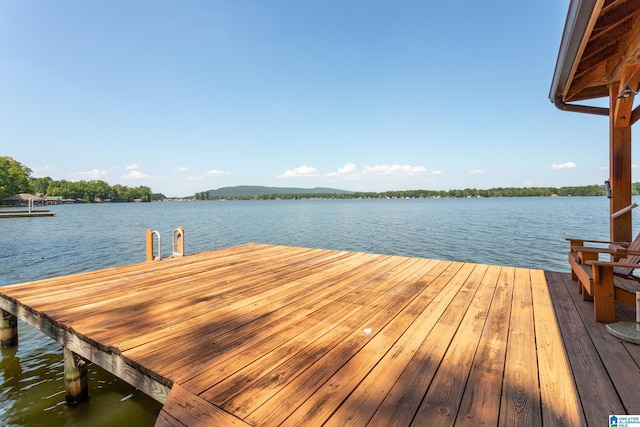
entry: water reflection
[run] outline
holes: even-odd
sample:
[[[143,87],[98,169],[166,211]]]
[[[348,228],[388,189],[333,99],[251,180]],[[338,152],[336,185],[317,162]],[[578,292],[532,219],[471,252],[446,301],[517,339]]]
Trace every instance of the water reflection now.
[[[3,227],[12,233],[0,233],[0,286],[144,261],[144,237],[147,227],[159,231],[168,243],[174,228],[185,226],[186,249],[189,253],[252,242],[368,252],[568,271],[565,236],[607,239],[609,231],[608,199],[601,197],[575,198],[394,200],[290,201],[64,205],[52,207],[56,217],[36,219],[3,219]],[[90,403],[70,407],[65,404],[61,346],[41,333],[21,323],[19,349],[3,350],[0,365],[0,426],[76,426],[136,426],[153,425],[161,405],[94,365],[89,370]],[[634,235],[640,228],[640,215],[634,215]],[[168,255],[172,245],[164,243],[163,254]]]
[[[20,341],[17,348],[2,348],[0,367],[3,385],[0,389],[0,426],[138,426],[153,425],[161,408],[160,404],[92,363],[89,367],[89,389],[90,401],[76,405],[67,405],[65,400],[62,346],[20,321],[19,330]]]

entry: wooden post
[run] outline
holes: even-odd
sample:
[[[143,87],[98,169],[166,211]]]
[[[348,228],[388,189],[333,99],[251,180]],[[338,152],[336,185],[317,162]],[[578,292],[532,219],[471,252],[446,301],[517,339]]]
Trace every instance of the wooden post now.
[[[184,247],[184,227],[179,225],[178,230],[180,230],[180,231],[176,239],[177,239],[177,249],[179,253],[183,255],[185,254]]]
[[[17,317],[1,309],[0,332],[0,345],[3,347],[14,347],[18,345],[18,326]]]
[[[147,229],[146,234],[146,261],[153,261],[154,257],[153,231],[151,229]]]
[[[69,404],[79,403],[88,400],[88,387],[87,364],[84,359],[65,347],[63,352],[64,354],[64,375],[66,398],[66,402]]]
[[[616,313],[614,292],[614,277],[612,268],[606,268],[602,266],[598,266],[594,269],[593,286],[594,315],[596,322],[605,323],[612,323],[616,321]]]
[[[620,89],[620,83],[616,82],[610,86],[610,155],[609,168],[612,196],[610,200],[610,215],[632,204],[632,178],[631,171],[632,167],[631,150],[631,125],[629,121],[616,121],[616,106],[620,104],[618,96]],[[610,240],[617,241],[631,242],[633,238],[632,233],[632,213],[630,211],[614,218],[610,218]]]

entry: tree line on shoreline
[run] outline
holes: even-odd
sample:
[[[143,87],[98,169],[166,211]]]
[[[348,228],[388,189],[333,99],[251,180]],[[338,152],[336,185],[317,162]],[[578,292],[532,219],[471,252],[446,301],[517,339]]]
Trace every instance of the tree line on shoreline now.
[[[246,195],[230,196],[213,196],[208,191],[196,193],[193,198],[200,201],[207,200],[250,200],[305,199],[363,199],[412,198],[473,198],[480,197],[484,198],[497,197],[540,197],[563,196],[606,196],[604,185],[587,185],[589,186],[547,187],[501,187],[489,189],[480,189],[470,188],[458,190],[408,190],[377,192],[359,192],[335,194],[331,193],[314,193],[308,194],[304,193]],[[640,183],[634,183],[632,187],[633,195],[640,195]]]
[[[120,184],[110,185],[103,180],[80,181],[54,180],[49,177],[31,178],[32,170],[8,156],[0,156],[0,199],[22,193],[36,193],[91,203],[97,201],[128,202],[136,200],[149,201],[172,200],[161,193],[153,193],[150,188],[145,186],[129,187]],[[194,196],[178,199],[203,200],[264,200],[287,199],[348,199],[423,198],[524,197],[577,196],[606,196],[604,185],[587,185],[589,186],[549,187],[501,187],[489,189],[468,188],[460,190],[410,190],[374,192],[310,193],[266,194],[217,197],[212,195],[210,191],[198,192]],[[632,195],[640,195],[640,182],[632,183]]]
[[[90,203],[97,201],[130,202],[137,200],[145,201],[162,200],[166,198],[163,194],[153,194],[150,188],[145,186],[129,187],[117,184],[113,186],[102,180],[82,180],[75,182],[64,180],[54,180],[49,177],[31,178],[32,170],[28,167],[8,156],[0,156],[0,200],[21,193],[39,194]]]

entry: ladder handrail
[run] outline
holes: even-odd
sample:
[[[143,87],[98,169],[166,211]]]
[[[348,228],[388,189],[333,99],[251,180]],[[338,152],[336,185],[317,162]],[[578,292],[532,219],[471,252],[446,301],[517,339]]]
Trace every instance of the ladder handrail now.
[[[184,256],[184,228],[181,226],[174,230],[173,234],[172,249],[172,256]]]
[[[146,261],[160,260],[162,259],[161,238],[160,233],[154,230],[148,229],[146,235],[146,243],[147,247],[146,252]],[[154,235],[158,236],[157,237],[158,243],[158,254],[159,255],[155,256],[154,245]]]

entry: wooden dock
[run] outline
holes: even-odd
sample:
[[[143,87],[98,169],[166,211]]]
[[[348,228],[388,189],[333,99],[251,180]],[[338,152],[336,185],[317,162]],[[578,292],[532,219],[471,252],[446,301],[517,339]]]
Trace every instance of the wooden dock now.
[[[40,209],[38,210],[30,210],[10,209],[5,210],[0,210],[0,218],[12,218],[35,217],[50,217],[55,216],[55,212]]]
[[[610,414],[640,414],[640,347],[620,342],[593,321],[592,305],[582,300],[568,274],[529,269],[350,252],[254,244],[0,288],[0,307],[39,329],[79,355],[90,360],[165,404],[155,425],[293,426],[484,425],[605,425]],[[620,317],[633,315],[620,309]]]

